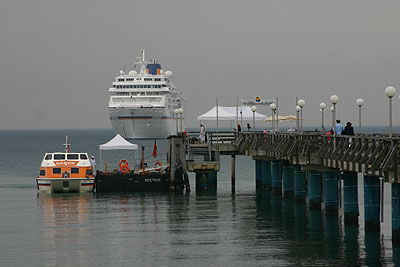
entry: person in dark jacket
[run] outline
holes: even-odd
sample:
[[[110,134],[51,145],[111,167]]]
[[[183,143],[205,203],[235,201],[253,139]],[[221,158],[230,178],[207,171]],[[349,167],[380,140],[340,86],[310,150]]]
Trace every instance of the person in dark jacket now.
[[[347,123],[342,133],[342,135],[354,135],[354,127],[353,129],[352,124],[351,122],[347,122]]]

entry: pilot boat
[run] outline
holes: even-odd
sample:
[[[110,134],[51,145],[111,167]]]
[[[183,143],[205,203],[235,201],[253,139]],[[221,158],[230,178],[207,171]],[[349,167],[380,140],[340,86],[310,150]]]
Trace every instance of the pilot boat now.
[[[36,179],[37,187],[41,192],[57,193],[58,192],[86,192],[93,191],[95,186],[95,180],[93,167],[87,153],[70,153],[70,145],[68,142],[68,136],[66,136],[65,148],[65,152],[59,152],[47,153],[45,154],[41,163],[39,175]]]

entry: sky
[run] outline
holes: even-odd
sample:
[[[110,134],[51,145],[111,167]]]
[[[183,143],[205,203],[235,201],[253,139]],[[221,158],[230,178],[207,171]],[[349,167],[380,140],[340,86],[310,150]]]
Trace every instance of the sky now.
[[[158,58],[164,69],[174,72],[173,80],[188,101],[185,110],[187,127],[197,126],[196,116],[206,112],[219,101],[220,105],[235,106],[237,97],[252,98],[256,97],[279,98],[279,114],[295,114],[295,96],[305,100],[304,126],[320,125],[319,103],[325,102],[330,106],[328,97],[335,93],[340,99],[337,105],[337,117],[358,124],[358,110],[355,101],[358,97],[364,98],[363,125],[388,125],[388,100],[384,93],[385,88],[390,85],[400,90],[400,1],[348,0],[323,1],[319,0],[211,1],[102,1],[98,0],[40,1],[2,0],[0,4],[0,129],[30,129],[111,128],[107,108],[107,89],[125,64],[129,70],[142,48],[150,58]],[[400,125],[400,102],[398,94],[393,98],[393,125]],[[329,122],[331,115],[329,110],[324,117]],[[266,109],[262,113],[270,114],[270,110]]]

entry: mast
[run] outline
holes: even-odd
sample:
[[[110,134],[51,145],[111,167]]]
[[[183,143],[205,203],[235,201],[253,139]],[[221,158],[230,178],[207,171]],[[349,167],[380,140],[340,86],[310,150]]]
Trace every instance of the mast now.
[[[70,144],[68,142],[68,135],[66,135],[65,144],[64,143],[65,149],[65,153],[69,153],[70,151]]]

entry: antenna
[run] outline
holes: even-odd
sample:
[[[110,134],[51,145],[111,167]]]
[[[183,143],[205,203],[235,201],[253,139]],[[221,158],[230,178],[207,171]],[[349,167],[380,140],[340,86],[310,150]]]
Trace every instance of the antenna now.
[[[65,144],[64,143],[65,149],[65,153],[69,153],[70,151],[70,144],[68,142],[68,135],[66,135]]]

